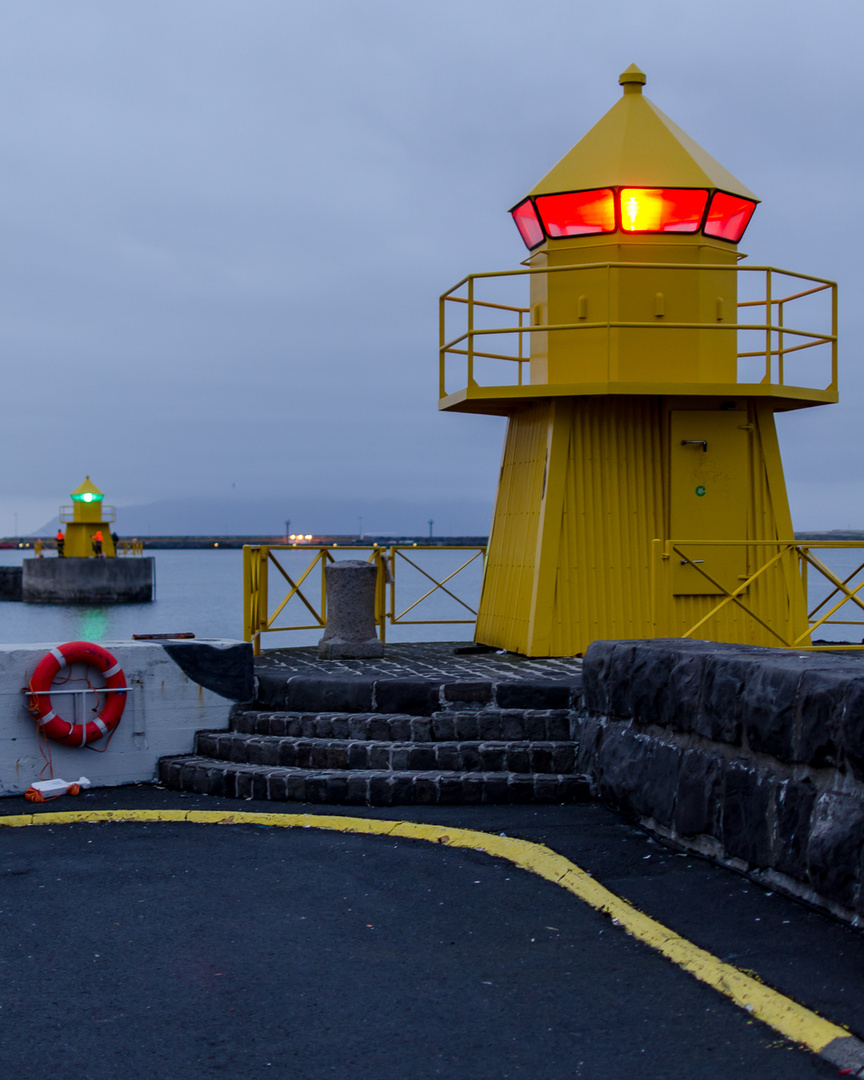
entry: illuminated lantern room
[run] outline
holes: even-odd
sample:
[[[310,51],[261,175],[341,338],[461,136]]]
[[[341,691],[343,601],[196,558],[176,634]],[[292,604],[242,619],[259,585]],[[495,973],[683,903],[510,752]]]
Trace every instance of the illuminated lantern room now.
[[[529,251],[547,240],[619,232],[647,234],[695,233],[737,244],[745,233],[757,201],[720,191],[679,188],[622,187],[617,189],[606,189],[543,195],[526,199],[510,212]]]
[[[73,510],[79,511],[76,520],[98,520],[101,509],[99,505],[104,498],[104,494],[93,484],[88,475],[83,483],[70,494],[73,501]],[[90,515],[86,515],[85,508],[90,508]]]
[[[641,93],[647,77],[633,64],[618,78],[625,91],[621,100],[511,212],[527,249],[533,250],[547,240],[617,233],[662,234],[697,234],[735,244],[742,239],[758,200]]]
[[[695,281],[671,267],[695,263],[736,266],[737,249],[759,200],[642,94],[645,75],[634,64],[620,75],[623,97],[510,212],[529,253],[528,265],[537,268],[630,262],[667,264],[671,270],[635,278],[624,265],[603,273],[584,270],[575,289],[572,276],[531,279],[532,324],[545,325],[551,306],[561,323],[654,322],[678,323],[733,322],[738,302],[735,273],[702,273]],[[616,327],[579,336],[578,365],[571,335],[532,336],[531,383],[622,382],[735,382],[735,355],[731,337],[680,335],[682,348],[674,359],[655,334]]]

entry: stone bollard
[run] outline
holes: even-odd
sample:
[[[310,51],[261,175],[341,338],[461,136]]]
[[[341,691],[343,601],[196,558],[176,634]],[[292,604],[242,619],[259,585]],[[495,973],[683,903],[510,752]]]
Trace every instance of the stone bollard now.
[[[327,601],[327,620],[325,632],[318,644],[318,658],[323,659],[357,659],[383,657],[384,644],[377,638],[375,622],[375,591],[378,570],[375,565],[359,560],[342,560],[325,566]]]

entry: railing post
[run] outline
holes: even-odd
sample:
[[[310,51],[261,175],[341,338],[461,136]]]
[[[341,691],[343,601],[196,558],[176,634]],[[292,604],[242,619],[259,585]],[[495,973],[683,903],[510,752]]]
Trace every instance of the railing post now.
[[[766,382],[770,384],[771,380],[772,333],[771,329],[773,309],[772,290],[772,272],[770,267],[766,271],[766,302],[765,306],[766,310]]]
[[[260,655],[260,635],[262,625],[266,625],[267,591],[267,560],[269,549],[243,545],[243,564],[244,592],[243,600],[244,620],[244,640],[253,643],[253,655]]]
[[[255,633],[255,654],[260,656],[262,629],[267,629],[269,619],[268,566],[270,554],[269,547],[257,548],[256,559],[257,598],[254,610],[253,632]]]
[[[837,391],[838,352],[837,329],[837,286],[836,283],[832,285],[832,374],[831,390]]]
[[[474,318],[474,280],[472,275],[468,280],[468,308],[467,331],[467,386],[477,385],[474,378],[474,344],[473,340]]]
[[[444,347],[446,340],[446,317],[445,312],[446,296],[442,295],[439,299],[439,398],[443,398],[446,394],[446,354]]]
[[[523,338],[524,334],[523,327],[523,317],[524,313],[521,309],[519,312],[519,332],[518,337],[519,341],[518,362],[518,386],[523,386],[523,364],[524,360],[523,351]]]
[[[616,303],[614,314],[612,308],[612,266],[607,263],[605,276],[606,278],[606,378],[611,381],[612,375],[612,329],[611,324],[614,315],[617,320],[618,310]]]
[[[326,605],[327,596],[326,589],[326,579],[325,570],[327,563],[326,558],[321,558],[321,588],[320,611],[320,617],[325,627],[327,618]],[[319,552],[320,557],[323,553]]]
[[[798,579],[797,583],[801,588],[796,598],[793,592],[792,621],[793,630],[791,636],[795,645],[800,641],[800,629],[802,624],[807,633],[806,644],[811,644],[809,633],[810,622],[809,611],[807,561],[803,558],[800,544],[790,545],[789,558],[791,565],[790,577],[795,578],[796,560],[798,564]]]
[[[799,563],[799,572],[802,582],[807,622],[809,630],[810,616],[809,587],[808,571],[809,565],[808,561],[804,556],[804,545],[796,545],[796,552]]]
[[[388,616],[392,625],[394,622],[396,614],[396,583],[397,547],[391,544],[390,553],[390,562],[389,591],[389,609]]]
[[[374,553],[377,573],[376,580],[375,603],[375,620],[379,630],[379,638],[382,643],[386,643],[386,592],[387,576],[385,563],[387,558],[386,549],[376,549]]]

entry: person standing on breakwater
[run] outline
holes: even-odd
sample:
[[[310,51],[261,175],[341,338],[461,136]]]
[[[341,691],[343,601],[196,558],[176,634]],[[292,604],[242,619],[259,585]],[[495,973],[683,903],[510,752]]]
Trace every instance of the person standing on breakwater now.
[[[103,537],[100,529],[95,534],[91,536],[91,539],[94,555],[97,559],[103,557],[102,548]]]
[[[55,539],[58,557],[65,557],[65,536],[62,530],[59,529]]]

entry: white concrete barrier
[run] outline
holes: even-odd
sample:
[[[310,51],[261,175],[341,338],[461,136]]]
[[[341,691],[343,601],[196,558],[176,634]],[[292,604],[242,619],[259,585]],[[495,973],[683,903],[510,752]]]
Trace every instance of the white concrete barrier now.
[[[154,780],[159,757],[191,752],[197,729],[227,729],[229,712],[234,700],[251,700],[253,682],[252,649],[248,643],[218,639],[176,640],[100,642],[121,664],[129,690],[123,715],[113,733],[85,747],[70,747],[43,737],[32,714],[27,710],[28,696],[22,693],[41,658],[59,643],[0,645],[0,796],[21,794],[35,781],[53,776],[75,780],[84,774],[95,788]],[[94,718],[95,696],[54,693],[50,703],[59,716],[75,724]],[[104,686],[104,680],[95,669],[76,664],[55,676],[53,691]],[[47,766],[46,755],[50,755],[52,769]]]

